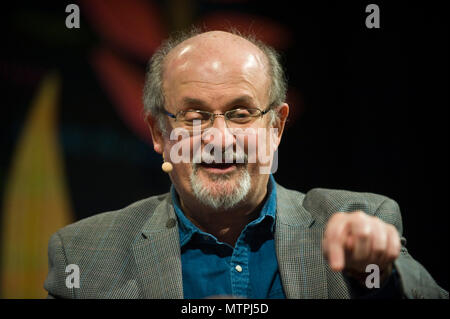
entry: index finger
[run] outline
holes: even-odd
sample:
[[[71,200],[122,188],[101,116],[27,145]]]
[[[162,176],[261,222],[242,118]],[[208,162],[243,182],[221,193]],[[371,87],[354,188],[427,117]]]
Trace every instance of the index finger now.
[[[345,246],[347,239],[347,235],[350,230],[348,226],[349,225],[347,215],[346,213],[335,213],[329,221],[326,227],[324,238],[323,247],[325,255],[329,262],[330,266],[333,271],[340,271],[344,269],[345,263]]]

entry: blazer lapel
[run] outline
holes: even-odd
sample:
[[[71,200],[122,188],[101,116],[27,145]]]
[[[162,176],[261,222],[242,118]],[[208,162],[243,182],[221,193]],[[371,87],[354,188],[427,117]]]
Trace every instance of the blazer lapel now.
[[[183,298],[182,276],[179,237],[176,216],[169,196],[167,196],[157,207],[152,215],[144,226],[141,233],[137,236],[133,246],[133,251],[137,267],[138,277],[138,281],[142,289],[144,298],[159,299],[172,299]]]
[[[304,299],[323,299],[328,297],[326,266],[321,247],[323,232],[323,227],[313,227],[314,221],[311,215],[302,205],[304,195],[286,189],[277,184],[277,214],[275,234],[275,243],[281,279],[287,298]]]

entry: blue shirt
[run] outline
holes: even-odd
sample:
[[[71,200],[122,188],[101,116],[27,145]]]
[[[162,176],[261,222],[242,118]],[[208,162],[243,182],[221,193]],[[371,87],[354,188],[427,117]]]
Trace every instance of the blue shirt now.
[[[186,299],[202,298],[221,295],[260,299],[261,298],[286,298],[282,286],[275,249],[274,236],[276,213],[276,190],[274,178],[270,175],[265,202],[258,218],[247,224],[241,233],[234,247],[226,243],[218,241],[216,237],[199,229],[185,216],[180,207],[178,196],[172,185],[171,192],[175,210],[178,220],[181,250],[182,275],[184,295]]]

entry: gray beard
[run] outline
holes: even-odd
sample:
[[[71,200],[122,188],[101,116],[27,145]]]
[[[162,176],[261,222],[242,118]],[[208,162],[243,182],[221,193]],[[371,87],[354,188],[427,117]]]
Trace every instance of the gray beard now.
[[[242,169],[241,167],[238,173],[240,175],[235,184],[231,182],[231,176],[236,173],[226,174],[209,174],[204,172],[210,180],[214,182],[214,186],[205,186],[202,181],[198,176],[199,167],[194,162],[190,179],[190,183],[195,197],[204,205],[210,207],[215,210],[223,209],[226,210],[233,208],[243,201],[249,192],[251,187],[251,179],[246,167]]]

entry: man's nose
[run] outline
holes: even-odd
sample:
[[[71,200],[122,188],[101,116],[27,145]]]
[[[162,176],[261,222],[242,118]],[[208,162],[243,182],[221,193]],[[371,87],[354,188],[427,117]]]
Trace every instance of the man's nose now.
[[[213,127],[220,130],[225,130],[227,127],[226,119],[224,114],[213,114],[212,122],[211,127]]]
[[[212,120],[212,124],[210,128],[218,131],[214,132],[221,135],[219,139],[214,137],[214,134],[210,134],[204,141],[208,144],[212,144],[223,149],[227,149],[229,146],[234,144],[234,136],[227,127],[227,123],[223,114],[215,114]]]

